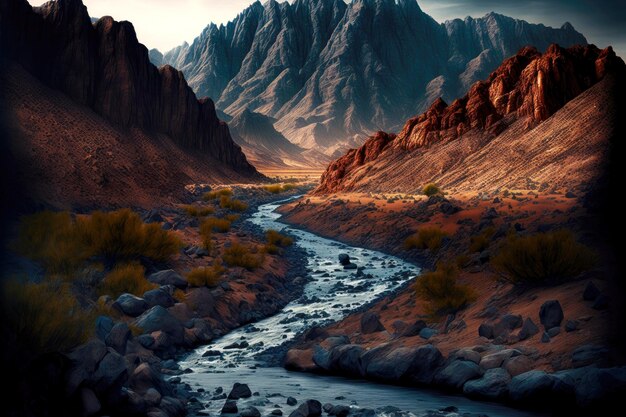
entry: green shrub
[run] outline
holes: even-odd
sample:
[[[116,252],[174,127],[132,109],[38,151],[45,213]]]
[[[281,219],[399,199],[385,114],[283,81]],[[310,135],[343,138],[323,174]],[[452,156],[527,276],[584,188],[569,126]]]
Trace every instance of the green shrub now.
[[[209,217],[201,223],[201,228],[208,229],[222,233],[228,232],[230,230],[231,224],[229,220],[213,217]]]
[[[69,275],[85,262],[94,252],[85,243],[81,232],[72,216],[67,212],[58,212],[44,211],[20,218],[19,233],[16,244],[18,252],[27,257],[42,264],[48,273]]]
[[[233,195],[233,193],[232,189],[228,188],[223,188],[223,189],[211,191],[204,194],[202,198],[206,201],[209,201],[217,199],[223,196],[225,196],[229,197]]]
[[[423,187],[422,192],[425,195],[429,197],[438,194],[442,193],[441,192],[440,188],[434,183],[428,183]]]
[[[211,207],[205,207],[194,205],[187,205],[183,207],[185,211],[189,216],[194,217],[205,217],[209,215],[214,213],[214,209]]]
[[[106,275],[101,284],[100,289],[101,295],[109,295],[115,298],[124,293],[129,293],[141,297],[147,291],[158,287],[157,285],[149,282],[145,277],[145,270],[140,264],[123,264],[117,266],[110,272]]]
[[[117,211],[107,212],[96,211],[88,218],[84,220],[84,232],[87,242],[95,254],[103,257],[110,262],[115,262],[138,260],[143,257],[159,262],[164,262],[179,251],[181,243],[175,234],[164,230],[156,223],[145,224],[137,214],[129,209],[122,209]]]
[[[260,255],[253,254],[249,247],[236,242],[233,242],[229,248],[226,248],[222,257],[227,264],[232,267],[242,267],[249,270],[253,270],[260,266],[263,260]]]
[[[222,208],[240,212],[247,210],[248,206],[245,202],[236,199],[232,199],[226,195],[222,195],[220,198],[220,207]]]
[[[503,274],[505,279],[515,284],[531,285],[557,284],[575,276],[592,267],[595,261],[595,255],[590,249],[576,241],[574,235],[568,230],[563,229],[555,231],[524,236],[510,236],[492,261],[493,265]]]
[[[463,285],[457,283],[458,273],[457,267],[451,263],[439,263],[435,271],[425,273],[418,277],[415,286],[417,296],[428,304],[427,309],[430,314],[440,315],[453,314],[465,307],[476,299],[475,293],[470,287]]]
[[[421,249],[429,249],[432,253],[436,253],[440,249],[444,238],[448,235],[437,227],[425,227],[420,229],[417,233],[405,239],[404,245],[405,249],[409,250],[414,248]]]
[[[201,287],[205,286],[210,287],[214,287],[218,285],[222,276],[224,269],[220,263],[216,262],[212,266],[208,267],[200,267],[196,268],[191,271],[186,275],[188,283],[192,286],[197,287]]]
[[[71,293],[67,285],[59,282],[47,282],[38,284],[30,283],[22,283],[12,280],[4,282],[0,291],[0,310],[2,318],[0,325],[4,345],[16,354],[29,357],[44,353],[55,352],[66,352],[87,340],[92,334],[94,327],[94,317],[91,312],[80,307],[76,299]],[[13,356],[12,360],[20,360]]]
[[[493,237],[495,233],[495,228],[491,227],[486,227],[480,234],[470,237],[469,253],[481,252],[487,249],[491,243]]]

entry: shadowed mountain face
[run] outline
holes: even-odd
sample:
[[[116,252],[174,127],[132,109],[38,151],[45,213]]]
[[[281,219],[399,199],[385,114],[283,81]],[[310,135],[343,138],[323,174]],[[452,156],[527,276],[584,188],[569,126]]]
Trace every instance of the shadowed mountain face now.
[[[358,144],[360,135],[381,129],[394,129],[411,115],[423,110],[439,96],[448,101],[461,95],[476,81],[484,78],[504,60],[528,44],[544,51],[552,42],[567,46],[587,42],[569,23],[558,29],[533,24],[492,13],[478,19],[453,20],[440,25],[422,11],[415,0],[355,0],[347,4],[341,0],[297,0],[290,4],[271,0],[264,4],[254,3],[231,22],[224,26],[209,25],[191,45],[184,44],[164,54],[162,59],[155,53],[155,63],[167,63],[183,71],[193,89],[200,95],[215,98],[218,107],[231,115],[247,109],[276,119],[275,127],[288,139],[303,147],[324,150],[329,154],[347,144]]]
[[[198,100],[180,72],[169,66],[164,66],[158,69],[150,63],[147,49],[137,41],[133,26],[128,22],[116,22],[110,17],[103,17],[93,24],[81,0],[57,0],[33,9],[25,0],[13,0],[0,2],[0,15],[1,47],[4,58],[18,63],[27,71],[49,86],[66,94],[78,104],[87,106],[113,124],[124,129],[138,128],[147,132],[167,135],[182,148],[201,153],[246,176],[258,175],[241,150],[231,139],[227,125],[218,119],[211,99]]]
[[[486,80],[475,83],[466,95],[448,105],[440,98],[424,113],[407,121],[398,136],[379,132],[358,149],[353,149],[330,165],[322,176],[318,193],[332,193],[340,191],[385,191],[416,192],[427,182],[435,182],[447,189],[453,188],[458,191],[524,187],[528,181],[560,187],[590,184],[601,174],[617,120],[621,117],[616,95],[616,84],[626,77],[626,66],[610,47],[604,50],[591,46],[576,46],[566,49],[553,44],[543,55],[534,48],[524,48],[515,56],[506,60]]]

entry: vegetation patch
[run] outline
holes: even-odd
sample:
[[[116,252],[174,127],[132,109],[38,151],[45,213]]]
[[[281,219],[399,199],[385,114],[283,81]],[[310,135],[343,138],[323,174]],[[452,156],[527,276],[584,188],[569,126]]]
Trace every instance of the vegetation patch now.
[[[434,183],[427,183],[422,189],[422,193],[428,197],[439,194],[441,193],[441,189]]]
[[[211,231],[215,231],[221,233],[225,233],[229,231],[231,226],[231,222],[226,219],[222,219],[214,217],[209,217],[201,223],[201,229],[208,229]]]
[[[429,313],[435,315],[442,315],[453,314],[464,308],[477,298],[474,292],[469,286],[456,283],[460,272],[453,263],[439,263],[435,271],[425,273],[418,278],[415,285],[416,295],[427,303],[427,308]]]
[[[503,275],[504,279],[518,285],[545,285],[561,283],[591,268],[595,262],[595,255],[592,250],[578,242],[572,232],[565,229],[525,236],[510,236],[501,248],[498,254],[493,258],[492,263]]]
[[[187,280],[190,285],[196,287],[200,287],[204,286],[209,287],[215,287],[220,283],[222,274],[225,270],[222,266],[220,262],[216,260],[212,266],[195,268],[186,275]]]
[[[214,209],[211,207],[206,207],[194,205],[187,205],[183,207],[185,211],[189,216],[194,217],[205,217],[214,213]]]
[[[223,196],[225,196],[229,197],[233,195],[233,193],[232,189],[228,188],[222,188],[222,189],[211,191],[204,194],[202,198],[205,201],[209,201],[218,199]]]
[[[293,245],[293,239],[289,237],[282,234],[275,230],[271,229],[266,232],[266,238],[267,242],[264,247],[264,252],[272,254],[277,254],[281,252],[281,248],[284,248]]]
[[[248,206],[244,201],[233,199],[229,196],[223,195],[220,198],[220,207],[226,209],[234,211],[241,212],[247,210]]]
[[[264,186],[263,188],[270,193],[275,194],[279,194],[285,192],[287,192],[296,188],[296,184],[290,183],[287,183],[283,184],[273,184]]]
[[[487,249],[490,245],[494,236],[496,231],[494,227],[486,227],[480,234],[470,237],[469,253],[481,252]]]
[[[405,239],[404,245],[405,249],[409,250],[414,248],[421,249],[429,249],[432,253],[436,253],[441,248],[444,238],[449,236],[438,227],[425,227],[420,229],[417,233]]]
[[[242,267],[252,271],[257,268],[262,264],[263,260],[262,256],[260,254],[254,253],[250,247],[237,242],[233,242],[230,247],[226,248],[222,257],[227,264],[232,267]]]
[[[149,282],[145,277],[145,268],[136,262],[131,264],[122,264],[117,266],[110,272],[106,275],[100,286],[100,293],[104,295],[109,295],[114,298],[124,293],[129,293],[141,297],[147,291],[158,287],[157,285]]]

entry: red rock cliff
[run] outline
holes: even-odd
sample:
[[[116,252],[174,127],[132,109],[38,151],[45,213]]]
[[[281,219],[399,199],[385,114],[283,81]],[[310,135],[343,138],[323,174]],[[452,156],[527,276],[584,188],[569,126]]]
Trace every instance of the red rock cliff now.
[[[217,118],[213,101],[208,98],[198,100],[180,72],[169,66],[157,68],[149,62],[147,47],[138,42],[133,26],[128,22],[116,22],[110,17],[103,17],[93,25],[86,8],[80,0],[54,0],[34,9],[24,0],[1,0],[0,5],[0,51],[3,57],[19,62],[24,68],[50,86],[62,91],[74,100],[91,108],[112,122],[124,128],[140,128],[150,132],[164,133],[185,148],[206,153],[243,174],[258,175],[257,171],[247,160],[240,147],[232,141],[227,125]]]

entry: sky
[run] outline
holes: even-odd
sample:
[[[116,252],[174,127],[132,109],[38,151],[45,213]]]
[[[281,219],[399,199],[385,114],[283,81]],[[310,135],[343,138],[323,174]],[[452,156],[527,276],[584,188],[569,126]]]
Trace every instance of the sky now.
[[[450,19],[467,16],[480,17],[491,11],[536,23],[559,27],[567,20],[592,43],[602,47],[612,45],[620,56],[626,58],[626,0],[429,0],[417,0],[422,9],[440,22]],[[127,20],[133,23],[140,42],[144,43],[148,48],[157,48],[164,52],[186,41],[191,43],[210,22],[221,24],[230,20],[255,0],[83,0],[92,17],[112,16],[117,20]],[[44,0],[27,0],[33,5],[40,5]]]

